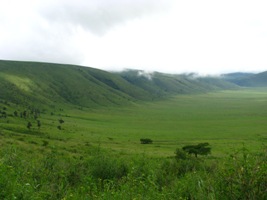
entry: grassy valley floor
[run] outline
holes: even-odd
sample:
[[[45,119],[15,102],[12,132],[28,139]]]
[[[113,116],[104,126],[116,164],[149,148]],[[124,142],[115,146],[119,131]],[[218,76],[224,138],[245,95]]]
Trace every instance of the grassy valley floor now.
[[[92,109],[59,104],[52,108],[26,108],[4,101],[0,103],[2,110],[2,116],[0,120],[0,187],[4,189],[0,193],[0,199],[172,199],[215,199],[266,198],[265,190],[262,184],[266,184],[266,150],[267,128],[266,118],[267,114],[267,88],[245,89],[191,95],[180,95],[167,100],[134,104],[126,106],[114,106]],[[202,143],[207,141],[211,146],[211,155],[198,158],[186,155],[186,159],[180,159],[174,152],[186,145]],[[145,145],[139,143],[141,138],[150,138],[154,143]],[[249,178],[252,182],[245,183]]]

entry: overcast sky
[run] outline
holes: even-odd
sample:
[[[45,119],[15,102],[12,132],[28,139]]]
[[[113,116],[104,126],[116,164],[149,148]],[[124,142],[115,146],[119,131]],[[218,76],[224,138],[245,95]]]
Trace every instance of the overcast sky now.
[[[252,72],[267,71],[267,0],[251,0],[0,0],[0,59],[39,61],[83,65],[106,70],[118,70],[129,68],[172,73],[195,72],[203,74],[212,74],[241,71]]]

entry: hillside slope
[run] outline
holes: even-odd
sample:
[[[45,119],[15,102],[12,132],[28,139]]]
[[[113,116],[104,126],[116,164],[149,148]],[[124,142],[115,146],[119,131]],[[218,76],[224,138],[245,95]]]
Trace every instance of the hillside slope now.
[[[235,81],[235,83],[241,86],[254,87],[266,87],[267,85],[267,71],[265,72],[263,72],[258,74],[254,74],[248,77],[242,78]]]
[[[242,87],[267,87],[267,71],[264,72],[256,74],[250,73],[237,73],[225,74],[221,77],[225,80],[233,83]]]
[[[191,75],[180,74],[180,75],[169,74],[165,74],[156,72],[151,74],[147,74],[142,71],[134,70],[130,70],[119,73],[121,76],[130,83],[136,86],[145,90],[150,93],[150,95],[156,98],[164,97],[165,95],[184,94],[190,94],[207,92],[215,90],[224,89],[230,89],[237,88],[236,85],[215,77],[195,77]]]
[[[222,74],[222,78],[225,80],[232,81],[240,80],[241,79],[245,79],[250,77],[254,75],[253,73],[248,73],[236,72],[234,73]]]
[[[16,103],[39,102],[51,105],[55,103],[69,103],[77,105],[89,106],[90,107],[100,105],[123,104],[130,100],[134,100],[132,97],[121,91],[126,88],[132,91],[141,92],[120,77],[103,71],[77,66],[52,64],[44,63],[23,62],[1,61],[0,64],[0,84],[1,90],[0,97],[3,99],[7,99]],[[96,73],[104,79],[109,80],[110,84],[104,81],[99,80],[96,76]],[[114,88],[115,85],[119,85],[117,89]]]
[[[118,73],[112,73],[92,68],[71,65],[31,62],[7,61],[0,61],[0,99],[10,101],[14,103],[23,104],[27,105],[31,103],[52,106],[59,103],[72,104],[80,106],[93,107],[98,106],[121,105],[140,100],[150,100],[163,98],[174,94],[197,93],[220,89],[225,89],[234,88],[234,85],[216,78],[193,78],[189,76],[181,75],[171,75],[158,73],[154,73],[150,78],[140,74],[140,71],[135,70]]]

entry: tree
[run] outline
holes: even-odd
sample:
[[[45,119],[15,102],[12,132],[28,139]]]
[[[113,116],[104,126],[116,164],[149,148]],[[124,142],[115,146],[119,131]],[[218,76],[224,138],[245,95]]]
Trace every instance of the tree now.
[[[200,143],[196,145],[188,145],[183,147],[182,149],[189,154],[194,154],[196,158],[199,155],[207,155],[211,153],[211,147],[209,147],[209,143]]]
[[[27,127],[29,129],[29,131],[32,126],[31,122],[28,122]]]
[[[26,119],[27,115],[27,111],[25,109],[25,112],[24,110],[22,114],[25,119]]]
[[[7,113],[4,111],[2,111],[2,116],[3,118],[7,118]]]
[[[62,130],[61,124],[65,123],[63,122],[65,121],[61,119],[57,120],[59,121],[60,125],[56,127],[60,130]]]
[[[41,126],[41,124],[40,120],[37,120],[37,125],[39,130]]]
[[[60,119],[58,120],[60,124],[63,124],[64,122],[64,120]]]

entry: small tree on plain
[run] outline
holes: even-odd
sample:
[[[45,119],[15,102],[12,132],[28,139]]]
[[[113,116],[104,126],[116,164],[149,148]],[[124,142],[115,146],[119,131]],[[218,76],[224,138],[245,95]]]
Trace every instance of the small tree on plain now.
[[[64,120],[60,119],[58,120],[60,124],[63,124],[64,122]]]
[[[27,116],[27,111],[26,110],[22,112],[24,113],[22,114],[25,119]]]
[[[7,114],[4,110],[2,113],[2,117],[5,118],[7,118]]]
[[[27,127],[29,130],[30,130],[32,126],[31,122],[28,122]]]
[[[60,130],[62,130],[62,126],[61,126],[64,122],[64,120],[62,119],[57,120],[60,121],[58,122],[61,124],[56,127]]]
[[[39,130],[41,126],[41,124],[40,120],[37,120],[37,125]]]
[[[182,148],[183,150],[189,154],[194,154],[196,158],[199,155],[207,155],[211,153],[211,147],[209,147],[209,143],[200,143],[196,145],[187,145]]]

